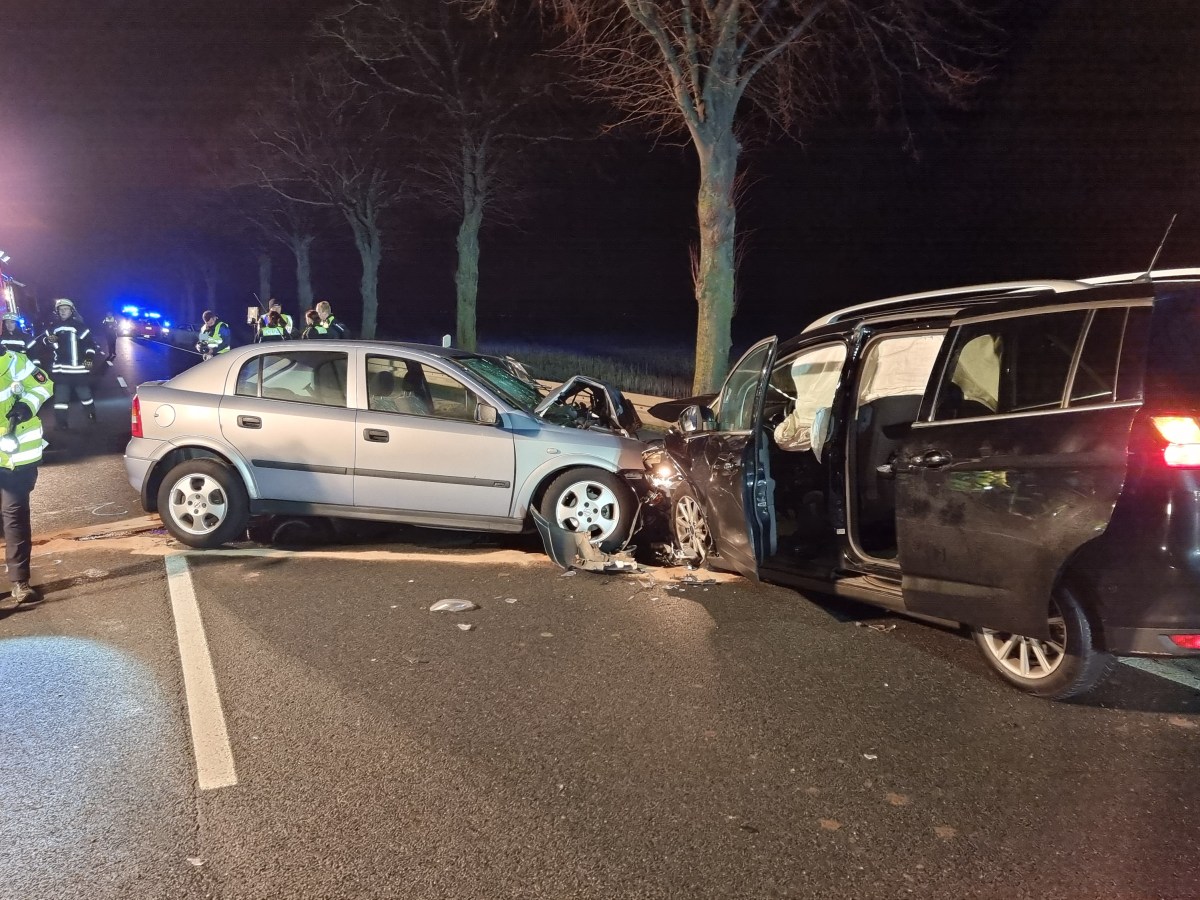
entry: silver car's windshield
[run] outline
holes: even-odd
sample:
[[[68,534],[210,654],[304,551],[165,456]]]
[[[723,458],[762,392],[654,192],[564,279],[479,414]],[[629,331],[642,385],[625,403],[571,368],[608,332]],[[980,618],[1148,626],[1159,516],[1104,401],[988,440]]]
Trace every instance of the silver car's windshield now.
[[[512,405],[525,411],[532,413],[542,398],[542,394],[532,385],[524,381],[497,360],[492,358],[479,356],[477,357],[462,357],[454,360],[461,366],[483,382],[497,394]]]

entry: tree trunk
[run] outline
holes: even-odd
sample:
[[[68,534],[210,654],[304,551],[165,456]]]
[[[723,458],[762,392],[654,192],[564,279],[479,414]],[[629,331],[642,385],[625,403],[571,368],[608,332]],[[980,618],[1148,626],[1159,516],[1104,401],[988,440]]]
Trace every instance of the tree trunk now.
[[[269,254],[265,252],[259,252],[257,257],[258,265],[259,287],[259,307],[264,306],[271,296],[272,261]]]
[[[216,310],[216,303],[218,280],[218,274],[215,266],[206,266],[203,272],[203,276],[205,283],[207,308],[211,310]]]
[[[294,242],[292,246],[296,261],[297,299],[301,316],[313,306],[313,293],[311,269],[311,248],[312,238],[308,237]]]
[[[367,340],[374,339],[376,333],[378,297],[378,275],[381,258],[382,242],[381,230],[373,218],[348,215],[362,264],[362,271],[360,291],[362,300],[362,314],[361,337]]]
[[[199,321],[200,317],[197,313],[196,306],[196,283],[193,277],[189,275],[185,277],[184,285],[185,299],[185,317],[187,322],[191,323],[195,323]]]
[[[480,251],[479,236],[483,215],[482,206],[477,199],[468,208],[461,222],[457,238],[457,266],[455,278],[457,296],[456,313],[456,345],[464,350],[473,351],[477,350],[477,301]]]
[[[694,393],[712,393],[718,390],[728,368],[731,343],[731,324],[735,309],[735,249],[736,215],[735,192],[739,147],[732,128],[715,128],[715,137],[696,141],[700,165],[700,183],[698,195],[698,218],[700,242],[699,263],[695,287],[698,309]]]

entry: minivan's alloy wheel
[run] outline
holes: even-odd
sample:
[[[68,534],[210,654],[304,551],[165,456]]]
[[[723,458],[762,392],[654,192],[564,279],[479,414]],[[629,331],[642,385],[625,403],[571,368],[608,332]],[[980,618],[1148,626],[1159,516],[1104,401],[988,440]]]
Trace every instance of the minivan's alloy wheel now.
[[[241,536],[246,528],[249,507],[248,496],[238,474],[227,466],[213,459],[201,458],[182,461],[167,473],[159,490],[158,509],[169,532],[179,541],[189,546],[203,549],[214,548]]]
[[[605,552],[613,552],[621,548],[627,540],[636,514],[637,502],[631,491],[616,475],[600,469],[584,468],[569,471],[555,479],[548,488],[543,498],[540,511],[545,518],[567,531],[589,533],[591,542]]]
[[[672,533],[684,560],[692,564],[702,564],[707,557],[711,543],[711,536],[706,515],[699,501],[687,487],[680,487],[677,492],[672,504]]]
[[[981,627],[974,629],[975,641],[987,663],[1002,680],[1034,695],[1059,700],[1083,694],[1093,689],[1110,671],[1114,661],[1111,656],[1096,646],[1092,627],[1085,610],[1072,593],[1060,588],[1051,600],[1048,609],[1049,640],[1014,634]]]

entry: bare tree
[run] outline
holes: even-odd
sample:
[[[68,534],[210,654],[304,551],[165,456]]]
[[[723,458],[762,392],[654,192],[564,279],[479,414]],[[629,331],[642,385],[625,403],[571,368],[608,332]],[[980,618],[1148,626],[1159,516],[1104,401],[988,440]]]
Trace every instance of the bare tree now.
[[[298,306],[302,312],[312,307],[314,298],[312,278],[311,248],[321,230],[323,210],[309,203],[299,203],[270,190],[253,187],[234,191],[234,200],[240,213],[258,237],[286,247],[294,258]],[[265,304],[271,295],[270,286],[270,256],[260,251],[260,299]],[[262,261],[265,257],[268,266],[265,280],[262,275]]]
[[[560,80],[550,77],[551,61],[533,52],[537,37],[536,22],[529,16],[508,20],[501,29],[487,17],[468,18],[455,0],[356,0],[322,22],[322,32],[335,39],[370,76],[370,80],[425,114],[420,117],[426,131],[420,168],[426,192],[458,218],[456,284],[456,344],[471,351],[477,348],[477,309],[481,229],[488,209],[509,192],[513,157],[531,142],[553,138],[546,126],[552,119],[537,114]]]
[[[697,202],[700,241],[694,289],[699,309],[694,387],[697,393],[715,391],[727,368],[735,303],[736,200],[741,146],[737,126],[752,111],[790,131],[825,108],[845,85],[881,112],[892,109],[910,85],[930,90],[943,99],[957,99],[980,80],[978,52],[970,45],[985,22],[969,0],[538,0],[567,37],[567,49],[584,61],[588,83],[623,109],[625,122],[645,122],[663,131],[684,132],[698,155],[700,178]],[[506,0],[479,0],[483,12],[495,12]]]
[[[407,192],[394,164],[398,140],[391,127],[395,108],[376,92],[367,91],[337,63],[321,56],[307,61],[254,104],[244,122],[254,150],[248,157],[262,184],[296,204],[335,209],[348,223],[361,261],[362,337],[375,337],[378,311],[378,279],[383,246],[383,217]]]

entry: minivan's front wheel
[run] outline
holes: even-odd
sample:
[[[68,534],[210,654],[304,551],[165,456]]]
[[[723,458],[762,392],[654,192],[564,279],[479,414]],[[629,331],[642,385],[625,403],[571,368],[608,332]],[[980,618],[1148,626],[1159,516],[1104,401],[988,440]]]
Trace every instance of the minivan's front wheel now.
[[[986,628],[974,628],[974,638],[985,660],[1002,680],[1026,692],[1049,699],[1062,700],[1084,694],[1098,685],[1111,669],[1114,658],[1096,647],[1091,623],[1081,605],[1067,590],[1059,589],[1053,597],[1048,610],[1050,641]]]
[[[671,531],[679,550],[681,558],[690,565],[700,566],[707,559],[712,543],[708,520],[700,501],[690,487],[682,485],[677,488],[672,500],[671,509]]]
[[[171,469],[164,478],[158,494],[158,509],[166,527],[172,536],[187,546],[202,549],[216,548],[239,537],[246,530],[249,511],[248,495],[239,475],[221,462],[207,458],[196,458],[183,461]]]
[[[568,531],[589,533],[591,542],[604,552],[611,553],[621,549],[628,540],[636,517],[638,502],[631,489],[617,476],[604,470],[589,468],[580,468],[565,472],[550,484],[542,500],[540,513],[549,521]]]

